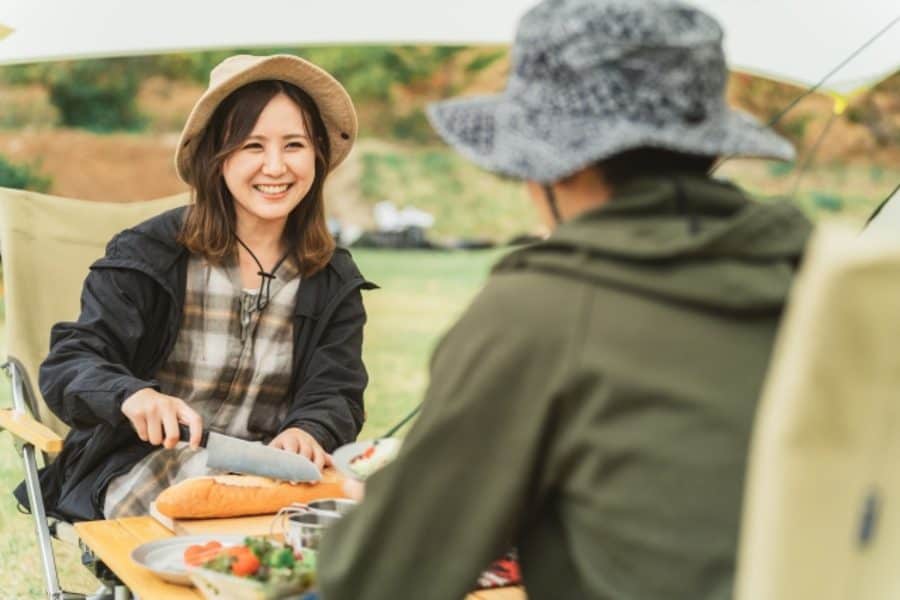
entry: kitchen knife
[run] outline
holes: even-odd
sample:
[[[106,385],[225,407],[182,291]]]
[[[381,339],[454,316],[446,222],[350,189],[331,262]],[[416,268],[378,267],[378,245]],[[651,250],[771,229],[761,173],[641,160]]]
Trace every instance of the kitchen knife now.
[[[207,467],[230,472],[248,474],[295,482],[303,482],[320,481],[321,474],[313,462],[301,455],[264,445],[259,442],[251,442],[204,429],[200,446],[207,448]],[[190,440],[190,429],[185,425],[179,425],[180,439],[187,442]]]

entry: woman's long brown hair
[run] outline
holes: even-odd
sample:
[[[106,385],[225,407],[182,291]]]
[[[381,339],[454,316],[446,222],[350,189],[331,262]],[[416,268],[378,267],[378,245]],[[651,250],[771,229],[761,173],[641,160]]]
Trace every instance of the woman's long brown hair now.
[[[315,102],[300,88],[278,79],[252,82],[236,90],[220,103],[203,132],[191,160],[189,175],[193,199],[177,240],[190,250],[217,264],[236,252],[236,215],[233,197],[226,185],[222,170],[225,161],[251,133],[260,115],[270,100],[281,93],[295,102],[300,109],[315,152],[315,178],[308,193],[288,216],[284,233],[288,247],[293,249],[302,277],[309,277],[327,265],[334,251],[335,243],[327,227],[324,210],[323,190],[330,163],[330,148],[326,130]]]

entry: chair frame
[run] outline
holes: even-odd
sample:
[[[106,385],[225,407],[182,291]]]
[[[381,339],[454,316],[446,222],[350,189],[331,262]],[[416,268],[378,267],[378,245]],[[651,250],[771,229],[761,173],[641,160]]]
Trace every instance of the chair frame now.
[[[56,598],[65,597],[65,593],[61,591],[60,587],[55,559],[52,548],[50,533],[48,525],[38,477],[37,452],[34,444],[26,440],[19,449],[24,465],[26,487],[32,515],[35,523],[44,581],[50,598]],[[26,395],[21,368],[18,362],[10,361],[3,366],[11,380],[13,408],[17,413],[31,415],[31,408],[26,401]]]
[[[131,596],[129,591],[115,575],[84,546],[70,522],[47,516],[43,500],[38,473],[38,448],[42,451],[44,464],[48,463],[50,451],[62,447],[62,438],[40,423],[34,416],[35,398],[23,366],[14,357],[8,357],[8,362],[0,366],[10,378],[13,408],[0,411],[0,424],[14,436],[18,451],[23,461],[26,489],[31,513],[35,527],[45,589],[49,600],[128,600]],[[60,585],[56,560],[51,541],[52,536],[68,543],[77,544],[82,553],[82,563],[101,581],[101,587],[92,595],[64,591]]]

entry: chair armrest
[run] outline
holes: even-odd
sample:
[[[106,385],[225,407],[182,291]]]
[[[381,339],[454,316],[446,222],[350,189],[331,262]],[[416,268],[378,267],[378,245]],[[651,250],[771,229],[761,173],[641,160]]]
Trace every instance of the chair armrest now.
[[[63,439],[50,429],[36,420],[30,415],[10,409],[1,409],[0,414],[0,428],[5,429],[18,438],[33,445],[38,449],[47,453],[54,454],[62,451]]]

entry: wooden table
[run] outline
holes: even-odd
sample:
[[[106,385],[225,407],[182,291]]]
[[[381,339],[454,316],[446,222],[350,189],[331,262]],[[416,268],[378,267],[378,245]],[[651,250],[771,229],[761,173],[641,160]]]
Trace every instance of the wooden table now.
[[[167,600],[202,600],[202,595],[195,589],[167,583],[148,570],[133,562],[130,555],[133,550],[141,544],[173,536],[173,533],[148,516],[76,523],[74,527],[81,539],[119,578],[138,598],[149,599],[163,598]],[[524,591],[520,588],[502,588],[501,589],[473,592],[465,600],[525,600]]]

